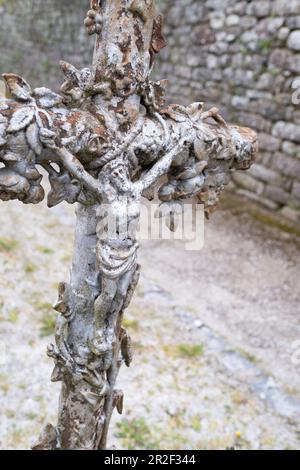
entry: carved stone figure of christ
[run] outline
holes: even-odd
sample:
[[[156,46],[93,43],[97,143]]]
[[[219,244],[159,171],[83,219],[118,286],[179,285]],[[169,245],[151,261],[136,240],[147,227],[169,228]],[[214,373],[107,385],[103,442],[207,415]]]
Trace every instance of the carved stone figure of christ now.
[[[7,98],[0,101],[0,200],[5,201],[15,199],[26,204],[37,204],[45,198],[40,167],[48,173],[51,187],[47,200],[50,208],[64,201],[76,205],[76,229],[74,253],[70,283],[60,283],[58,301],[54,307],[59,313],[56,324],[55,343],[48,347],[48,354],[55,362],[52,381],[62,381],[57,425],[46,425],[34,449],[106,449],[109,425],[114,408],[122,414],[123,394],[116,386],[118,371],[124,362],[128,367],[132,360],[131,341],[128,333],[122,326],[123,315],[130,302],[139,278],[140,267],[137,263],[138,246],[136,238],[142,196],[151,200],[154,190],[164,207],[164,213],[174,214],[174,207],[193,197],[204,206],[208,216],[213,210],[233,171],[248,169],[254,161],[257,151],[257,136],[252,130],[227,124],[215,107],[205,112],[203,103],[197,102],[185,107],[165,103],[166,81],[153,82],[150,76],[156,54],[166,45],[162,30],[162,19],[156,9],[154,0],[92,0],[85,22],[88,34],[96,36],[95,52],[91,69],[78,70],[69,63],[60,62],[65,78],[59,95],[44,87],[34,89],[20,76],[9,73],[3,75],[7,88]],[[107,215],[117,221],[117,229],[114,234],[106,226]]]

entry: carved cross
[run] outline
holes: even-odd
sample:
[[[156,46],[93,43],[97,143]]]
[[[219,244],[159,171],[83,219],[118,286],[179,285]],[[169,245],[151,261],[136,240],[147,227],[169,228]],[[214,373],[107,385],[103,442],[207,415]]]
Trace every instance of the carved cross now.
[[[48,346],[48,354],[56,362],[51,381],[61,381],[62,385],[57,426],[47,425],[34,449],[106,449],[109,424],[114,408],[122,414],[123,393],[115,387],[119,368],[124,363],[129,366],[132,359],[130,336],[122,326],[122,318],[138,283],[140,268],[137,262],[138,247],[135,234],[139,219],[139,204],[142,197],[151,198],[149,190],[159,183],[158,197],[171,214],[175,204],[195,195],[209,214],[217,204],[219,196],[234,170],[246,170],[253,163],[257,150],[257,135],[249,129],[226,124],[216,108],[204,112],[202,103],[194,103],[186,107],[164,104],[166,81],[152,82],[150,76],[156,54],[166,45],[162,32],[162,17],[158,14],[153,0],[92,0],[85,23],[88,34],[97,36],[92,67],[80,70],[65,62],[60,63],[65,79],[59,95],[44,87],[33,89],[20,75],[3,74],[7,87],[7,98],[0,101],[0,200],[5,201],[16,199],[26,204],[37,204],[44,199],[45,193],[41,183],[40,166],[48,173],[51,189],[48,195],[48,206],[52,207],[64,201],[77,204],[76,239],[70,284],[60,283],[58,300],[54,308],[59,312],[56,324],[55,345]],[[103,206],[120,219],[132,204],[130,229],[122,238],[115,238],[108,233],[103,238]]]

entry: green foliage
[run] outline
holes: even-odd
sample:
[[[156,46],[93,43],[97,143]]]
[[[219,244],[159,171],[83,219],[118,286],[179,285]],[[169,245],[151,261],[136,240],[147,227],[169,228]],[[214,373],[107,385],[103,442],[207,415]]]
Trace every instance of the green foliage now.
[[[15,308],[13,309],[11,309],[8,314],[8,321],[12,323],[16,323],[18,321],[19,317],[19,311]]]
[[[10,252],[14,250],[17,247],[18,243],[16,240],[9,239],[5,238],[0,238],[0,252]]]
[[[29,261],[29,262],[26,263],[25,268],[25,272],[29,274],[35,272],[37,270],[37,266],[33,263]]]
[[[37,247],[37,248],[40,253],[47,254],[53,254],[54,252],[54,250],[48,247],[40,246]]]
[[[50,313],[45,314],[42,319],[41,321],[41,325],[39,330],[41,338],[49,336],[53,334],[54,332],[55,327],[56,315],[52,313],[48,312]]]
[[[159,443],[153,435],[151,431],[144,418],[140,417],[141,418],[125,419],[118,423],[117,426],[118,430],[116,434],[116,437],[120,438],[124,447],[129,450],[141,449],[150,450],[159,449]]]
[[[123,322],[123,326],[126,328],[130,329],[134,331],[137,331],[139,328],[139,323],[138,321],[133,319],[125,318]]]
[[[271,50],[273,46],[273,42],[272,39],[268,38],[265,38],[259,41],[259,46],[263,51],[267,52]]]
[[[185,358],[192,358],[199,357],[203,356],[204,352],[204,346],[201,344],[196,345],[186,344],[179,344],[177,345],[164,345],[163,348],[164,352],[168,355],[172,357]]]

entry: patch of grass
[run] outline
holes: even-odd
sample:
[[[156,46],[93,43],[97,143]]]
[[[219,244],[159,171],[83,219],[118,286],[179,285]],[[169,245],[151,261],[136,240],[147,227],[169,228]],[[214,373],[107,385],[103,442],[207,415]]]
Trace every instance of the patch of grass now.
[[[57,227],[58,225],[57,220],[56,222],[52,222],[48,224],[47,223],[45,227],[49,229],[52,229]]]
[[[14,428],[10,433],[9,435],[9,439],[11,442],[11,446],[16,447],[20,445],[21,444],[24,437],[24,433],[22,430],[15,427]]]
[[[280,74],[280,70],[277,68],[271,67],[273,68],[269,68],[268,71],[271,75],[275,77],[279,75]]]
[[[56,314],[53,312],[47,312],[42,318],[40,323],[41,325],[39,331],[41,339],[42,338],[50,336],[54,333],[56,318]]]
[[[70,254],[66,254],[62,256],[61,255],[60,259],[62,262],[66,262],[66,263],[71,261],[72,259],[71,255]]]
[[[48,247],[40,246],[38,246],[37,249],[40,253],[47,254],[53,254],[54,252],[54,250]]]
[[[201,431],[201,419],[199,415],[197,414],[193,416],[191,420],[191,426],[194,431],[199,432]]]
[[[21,390],[26,390],[27,389],[27,385],[23,383],[20,383],[16,386]]]
[[[32,420],[32,421],[37,419],[38,415],[37,414],[33,412],[30,412],[26,414],[25,417],[26,419],[31,420]]]
[[[7,374],[0,374],[0,390],[2,390],[4,394],[7,394],[10,388],[8,381],[9,378]]]
[[[139,322],[136,320],[128,318],[125,318],[123,322],[123,326],[126,328],[130,329],[134,331],[137,331],[139,328]]]
[[[8,314],[7,320],[11,323],[17,323],[17,322],[19,318],[19,311],[15,308],[13,309],[11,309]]]
[[[286,220],[281,216],[274,213],[268,212],[261,206],[259,204],[232,193],[226,192],[222,197],[220,207],[224,210],[229,210],[233,215],[238,216],[247,213],[251,217],[258,222],[262,224],[281,231],[300,237],[300,229],[298,225],[293,223]]]
[[[33,273],[34,272],[38,269],[36,265],[30,261],[25,264],[25,272],[29,274],[29,273]]]
[[[140,351],[140,352],[145,350],[146,348],[142,343],[138,341],[134,341],[132,344],[134,352],[135,351]]]
[[[53,309],[52,304],[46,302],[42,302],[36,301],[38,302],[34,302],[34,307],[38,310],[45,311],[43,312],[48,312],[48,311]]]
[[[259,41],[259,46],[263,51],[267,52],[271,50],[273,46],[273,40],[269,38],[265,38]]]
[[[232,395],[232,400],[235,405],[246,405],[248,401],[246,397],[238,390],[235,390]]]
[[[189,448],[190,444],[190,443],[184,435],[184,430],[170,430],[168,427],[164,429],[162,436],[161,443],[161,449],[176,450],[184,450]]]
[[[164,345],[163,348],[164,352],[168,355],[172,357],[187,358],[192,358],[199,357],[203,356],[204,352],[204,346],[201,344],[196,345],[184,344],[179,344],[177,345]]]
[[[240,53],[243,55],[247,55],[249,52],[250,51],[246,48],[248,47],[242,46],[240,48]]]
[[[8,383],[2,382],[0,384],[0,391],[1,389],[3,393],[6,394],[7,394],[10,389],[10,385]]]
[[[196,357],[203,356],[204,352],[204,347],[202,344],[194,345],[185,344],[182,344],[178,345],[178,353],[179,353],[181,357]]]
[[[247,360],[250,362],[255,363],[257,362],[257,358],[253,355],[247,351],[241,348],[237,348],[237,350],[236,351]]]
[[[11,252],[16,249],[17,245],[18,247],[18,243],[16,240],[4,238],[0,238],[0,252]]]
[[[232,449],[232,437],[230,436],[226,436],[222,437],[210,438],[206,440],[201,440],[197,442],[195,447],[196,449],[205,450],[219,450]]]
[[[300,230],[298,227],[288,223],[281,219],[279,220],[278,218],[271,214],[264,213],[260,211],[251,210],[251,215],[253,218],[261,223],[277,229],[300,237]]]
[[[11,409],[5,411],[5,416],[10,419],[14,419],[16,416],[16,412],[13,410],[9,410]]]
[[[33,398],[34,400],[35,401],[41,403],[44,401],[44,397],[41,395],[37,395]]]
[[[150,450],[159,449],[160,447],[159,441],[153,436],[151,430],[147,424],[144,418],[140,417],[141,418],[125,419],[117,424],[117,430],[116,436],[121,440],[124,447],[129,450],[141,449]]]

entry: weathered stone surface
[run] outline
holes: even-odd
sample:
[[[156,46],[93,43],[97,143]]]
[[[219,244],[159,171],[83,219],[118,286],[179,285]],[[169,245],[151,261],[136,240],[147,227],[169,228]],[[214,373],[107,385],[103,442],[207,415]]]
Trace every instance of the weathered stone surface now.
[[[227,116],[255,128],[259,133],[260,150],[259,163],[251,169],[251,178],[270,185],[271,189],[263,196],[257,196],[257,188],[252,179],[236,177],[235,184],[243,184],[243,190],[247,193],[254,191],[255,197],[269,202],[269,207],[276,209],[289,197],[289,202],[293,204],[292,182],[300,182],[300,176],[293,159],[289,161],[289,156],[299,158],[300,129],[297,108],[292,102],[292,85],[294,78],[300,74],[299,34],[300,28],[300,1],[275,0],[226,2],[206,0],[202,2],[193,1],[183,10],[180,24],[190,25],[191,33],[182,47],[188,52],[188,66],[193,68],[193,79],[190,83],[190,91],[210,102],[219,102],[221,107],[226,107]],[[178,76],[177,86],[173,87],[175,99],[179,96],[184,85],[180,78],[182,61],[172,67],[172,73]],[[195,16],[200,20],[196,30],[202,32],[200,39],[203,44],[195,47],[192,39],[196,23]],[[176,30],[169,30],[169,38],[176,52],[179,41],[176,37]],[[166,12],[170,3],[166,0],[161,0]],[[175,0],[174,4],[181,5],[181,0]],[[203,15],[202,7],[205,7],[207,15]],[[276,158],[281,159],[276,164]]]
[[[273,136],[278,137],[282,139],[289,140],[293,142],[300,143],[300,127],[292,123],[285,122],[281,121],[277,122],[274,127],[272,132]]]
[[[265,189],[265,193],[264,194],[271,200],[283,205],[288,203],[290,199],[290,194],[282,189],[282,188],[271,185],[267,185]]]
[[[286,22],[287,27],[291,30],[300,29],[300,15],[292,15],[294,16],[287,17]]]
[[[293,222],[299,223],[300,221],[300,216],[299,211],[296,210],[288,206],[286,206],[281,210],[281,214]]]
[[[300,51],[300,30],[296,30],[291,33],[288,39],[288,43],[287,44],[289,48],[296,51]]]
[[[276,171],[268,169],[262,165],[257,163],[257,164],[253,165],[249,171],[249,174],[254,177],[254,178],[262,181],[266,183],[277,184],[277,186],[280,182],[280,176]]]
[[[270,151],[270,152],[279,150],[280,147],[282,142],[281,139],[277,138],[273,136],[262,132],[259,136],[259,141],[260,149],[263,150]]]
[[[238,173],[233,176],[233,178],[234,182],[240,186],[245,189],[253,192],[259,195],[263,194],[264,190],[264,185],[263,183],[258,181],[254,178],[248,174],[242,174]]]
[[[248,6],[246,12],[250,15],[257,16],[255,17],[261,18],[265,17],[269,15],[271,10],[271,2],[266,0],[256,0],[258,1],[251,2]]]
[[[292,192],[293,196],[300,201],[300,183],[298,182],[294,182]]]
[[[292,156],[299,157],[300,159],[300,150],[299,145],[297,145],[289,141],[283,141],[282,146],[282,151],[286,154]]]
[[[282,153],[275,153],[274,155],[273,162],[274,168],[281,172],[284,175],[289,177],[293,179],[298,178],[299,178],[300,172],[300,160],[295,158],[289,157]]]
[[[293,15],[300,14],[300,5],[298,0],[288,0],[290,1],[282,0],[277,0],[273,1],[269,1],[270,6],[271,4],[271,9],[272,13],[278,15],[278,12],[283,15]]]

